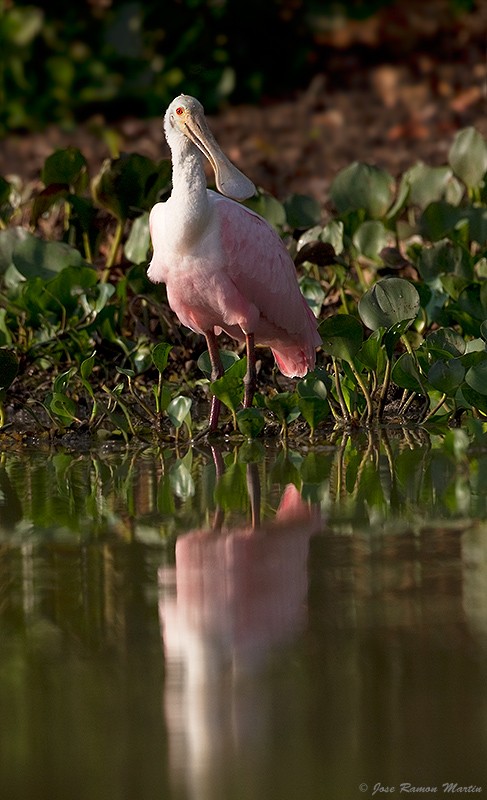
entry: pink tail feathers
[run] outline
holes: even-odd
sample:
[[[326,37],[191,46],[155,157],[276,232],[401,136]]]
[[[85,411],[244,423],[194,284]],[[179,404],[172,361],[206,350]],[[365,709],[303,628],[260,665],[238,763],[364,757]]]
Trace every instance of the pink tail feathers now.
[[[273,354],[277,365],[282,374],[288,377],[304,377],[308,371],[313,369],[315,365],[315,348],[305,349],[298,346],[293,346],[285,349],[282,349],[278,352],[272,348]]]

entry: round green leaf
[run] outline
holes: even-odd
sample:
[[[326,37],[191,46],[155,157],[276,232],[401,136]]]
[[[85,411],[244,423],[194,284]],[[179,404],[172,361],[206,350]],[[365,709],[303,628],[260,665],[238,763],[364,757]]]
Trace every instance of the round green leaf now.
[[[428,349],[440,350],[438,351],[449,353],[454,357],[462,355],[465,351],[465,340],[458,332],[451,328],[444,327],[431,332],[425,339]]]
[[[26,279],[37,276],[45,280],[51,278],[66,267],[72,267],[87,266],[79,251],[65,243],[56,241],[44,241],[31,234],[21,240],[15,246],[12,253],[12,259],[15,267]]]
[[[388,234],[383,223],[377,220],[365,220],[357,229],[353,237],[353,243],[361,255],[373,260],[378,260],[380,251],[388,244]]]
[[[81,189],[85,188],[87,184],[87,161],[80,151],[74,147],[66,147],[68,148],[56,151],[46,158],[41,174],[41,179],[46,186],[54,184],[66,184]]]
[[[453,177],[452,171],[448,166],[432,167],[421,163],[417,163],[405,173],[403,178],[409,185],[409,202],[422,210],[426,208],[430,203],[444,199],[447,199],[448,191],[453,181],[457,183]]]
[[[481,182],[487,170],[487,143],[479,131],[472,127],[468,127],[457,132],[449,152],[448,159],[450,165],[457,176],[470,188],[478,186]]]
[[[318,224],[321,218],[321,205],[313,198],[305,195],[293,194],[285,201],[284,206],[288,225],[294,229],[306,229]]]
[[[465,376],[466,383],[476,392],[482,395],[487,395],[487,358],[470,367]]]
[[[337,211],[341,214],[362,209],[366,211],[367,216],[372,219],[378,219],[384,216],[392,202],[394,193],[394,181],[391,175],[386,171],[374,166],[359,162],[355,162],[339,172],[333,182],[330,190],[332,199]]]
[[[458,388],[462,383],[465,376],[465,369],[460,360],[453,358],[448,360],[440,360],[435,362],[428,371],[428,382],[437,390],[449,396],[453,396]]]
[[[351,315],[343,315],[339,314],[324,320],[319,327],[319,333],[322,338],[322,345],[324,352],[336,358],[342,359],[348,362],[352,361],[362,345],[363,339],[363,329],[359,320]]]
[[[362,297],[358,306],[358,312],[364,324],[373,331],[381,327],[389,328],[393,325],[404,320],[409,320],[413,321],[416,317],[420,307],[420,300],[419,295],[414,285],[405,279],[392,277],[383,279],[372,286]]]
[[[220,349],[219,354],[224,370],[228,370],[239,358],[238,354],[233,351]],[[212,369],[210,357],[208,351],[204,351],[198,358],[197,363],[198,368],[204,373],[206,377],[210,378]]]
[[[483,340],[487,342],[487,320],[483,320],[485,321],[481,323],[480,328],[480,334]]]

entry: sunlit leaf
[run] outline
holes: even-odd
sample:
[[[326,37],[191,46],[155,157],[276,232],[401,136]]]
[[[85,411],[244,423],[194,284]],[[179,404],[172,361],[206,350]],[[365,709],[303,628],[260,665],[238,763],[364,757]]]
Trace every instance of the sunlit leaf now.
[[[135,264],[141,263],[147,260],[147,255],[150,245],[149,218],[149,213],[145,212],[133,221],[130,233],[124,247],[124,254],[128,260]]]
[[[458,131],[455,135],[454,140],[448,155],[448,161],[454,172],[465,184],[467,187],[472,188],[478,186],[481,182],[487,170],[487,144],[482,134],[473,127],[468,127]]]
[[[379,260],[379,254],[389,241],[389,236],[383,223],[377,220],[367,220],[358,227],[353,236],[353,243],[361,255],[373,260]]]
[[[190,411],[192,404],[192,399],[181,395],[172,399],[166,408],[166,412],[173,426],[177,429],[182,425]]]
[[[415,320],[420,307],[420,301],[418,293],[413,284],[404,279],[391,277],[383,279],[372,286],[362,297],[358,306],[358,312],[364,324],[372,330],[382,327],[389,328],[393,325],[404,320]]]
[[[363,163],[355,162],[338,173],[330,188],[332,201],[340,214],[364,209],[370,219],[379,219],[384,216],[392,202],[394,193],[394,180],[388,172],[377,167]]]

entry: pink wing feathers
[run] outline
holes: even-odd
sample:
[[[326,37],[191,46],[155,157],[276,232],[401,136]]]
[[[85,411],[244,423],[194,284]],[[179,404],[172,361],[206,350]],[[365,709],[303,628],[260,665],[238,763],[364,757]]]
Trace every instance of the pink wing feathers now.
[[[237,203],[215,195],[215,206],[219,218],[224,261],[223,270],[249,303],[258,309],[259,317],[253,331],[257,343],[269,346],[272,350],[280,371],[287,376],[302,376],[315,365],[315,348],[321,344],[316,319],[300,291],[293,261],[276,232],[265,220]],[[235,336],[235,332],[222,325],[230,335]]]
[[[254,333],[255,343],[271,347],[280,371],[287,377],[301,376],[314,367],[316,347],[321,344],[316,320],[300,291],[293,261],[276,232],[265,220],[237,202],[210,191],[208,195],[213,212],[213,219],[205,233],[194,243],[179,240],[173,244],[167,227],[166,204],[159,204],[153,209],[150,220],[154,254],[148,273],[151,280],[166,283],[169,304],[183,324],[201,334],[214,327],[217,333],[223,330],[242,343],[246,333]]]

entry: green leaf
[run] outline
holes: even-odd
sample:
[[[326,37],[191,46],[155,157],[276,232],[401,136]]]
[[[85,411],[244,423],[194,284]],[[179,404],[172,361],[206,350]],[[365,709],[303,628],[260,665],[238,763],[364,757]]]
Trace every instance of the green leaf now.
[[[432,167],[422,163],[418,163],[404,173],[403,180],[407,182],[409,186],[409,203],[423,210],[431,203],[441,200],[449,200],[448,195],[452,193],[455,183],[460,186],[453,176],[452,170],[448,166]],[[458,199],[459,201],[464,189],[459,192],[457,188]]]
[[[236,416],[238,428],[243,435],[253,439],[260,435],[265,425],[265,421],[261,410],[257,408],[243,408],[238,411]]]
[[[343,315],[339,314],[325,319],[319,326],[318,331],[322,339],[322,345],[324,352],[336,358],[342,359],[348,362],[352,361],[362,345],[363,339],[363,327],[358,319],[349,315]]]
[[[56,241],[44,241],[30,234],[26,237],[18,241],[13,250],[12,257],[15,268],[26,278],[38,276],[44,280],[48,280],[65,268],[87,266],[79,251],[65,243]]]
[[[76,403],[70,398],[59,392],[53,392],[49,403],[49,407],[52,412],[65,423],[70,423],[76,419]]]
[[[66,147],[68,148],[56,151],[46,158],[41,174],[41,179],[46,186],[53,184],[65,184],[79,190],[86,188],[88,182],[87,171],[87,161],[80,151],[74,147]]]
[[[381,251],[387,244],[389,240],[389,235],[383,223],[377,220],[367,220],[358,227],[353,236],[353,243],[361,255],[372,260],[379,261],[379,255]]]
[[[95,362],[95,351],[91,356],[83,361],[80,366],[80,372],[81,376],[84,381],[88,381],[88,380],[92,373]]]
[[[284,206],[288,225],[294,229],[306,229],[318,224],[321,218],[321,206],[319,202],[313,198],[305,195],[293,194],[284,202]]]
[[[365,210],[368,217],[372,219],[379,219],[384,217],[393,199],[394,191],[394,180],[389,173],[377,167],[363,163],[355,162],[338,173],[331,186],[331,198],[339,214],[343,214],[353,211]]]
[[[124,253],[127,259],[134,264],[138,264],[146,261],[148,252],[150,245],[149,218],[149,212],[145,212],[133,221],[131,230],[124,247]]]
[[[420,300],[419,295],[414,285],[405,279],[392,277],[382,279],[371,287],[362,297],[358,306],[358,312],[364,324],[373,331],[381,327],[389,328],[393,325],[404,320],[414,321],[420,308]]]
[[[457,132],[449,152],[448,159],[450,165],[457,176],[464,182],[467,187],[472,188],[479,186],[487,170],[487,143],[479,131],[472,127],[468,127]]]
[[[298,407],[303,417],[313,433],[319,423],[323,421],[329,416],[330,410],[329,403],[328,401],[316,396],[300,396],[298,402]]]
[[[298,417],[300,413],[298,405],[298,397],[296,393],[288,392],[281,392],[269,397],[266,397],[265,401],[267,408],[275,414],[281,423],[289,423]]]
[[[286,224],[286,212],[284,206],[275,198],[271,195],[266,193],[260,193],[255,196],[246,200],[244,205],[266,219],[279,233]]]
[[[433,349],[442,352],[446,352],[455,357],[462,355],[465,351],[465,340],[459,333],[452,328],[443,327],[431,332],[426,338],[425,342],[429,349]]]
[[[8,388],[15,378],[18,372],[19,362],[14,353],[10,350],[4,349],[0,349],[0,390],[4,390]]]
[[[222,364],[224,370],[227,371],[235,362],[239,361],[239,355],[233,351],[220,349],[219,354]],[[208,351],[204,351],[199,357],[197,361],[198,368],[204,373],[206,377],[211,378],[211,372],[212,370],[210,357]]]
[[[299,280],[299,284],[301,292],[305,298],[316,317],[319,317],[325,296],[325,293],[320,282],[306,275]]]
[[[485,359],[469,368],[465,376],[466,383],[476,392],[482,395],[487,395],[487,358],[483,358]]]
[[[217,397],[234,413],[242,401],[244,392],[243,378],[246,372],[247,366],[247,358],[245,357],[233,363],[222,377],[212,382],[210,386],[210,392]]]
[[[398,387],[412,391],[418,392],[422,392],[421,383],[421,379],[415,362],[409,353],[403,353],[395,363],[392,372],[392,380]]]
[[[55,394],[64,393],[70,381],[73,376],[77,371],[77,367],[71,367],[71,368],[63,372],[57,376],[53,383],[53,390]]]
[[[465,375],[465,369],[460,360],[454,358],[447,360],[439,360],[434,363],[429,370],[427,375],[429,383],[437,390],[449,396],[454,396],[458,388],[463,382]]]
[[[160,373],[164,372],[167,365],[168,361],[169,354],[173,346],[165,342],[161,342],[154,347],[152,351],[152,358],[153,362],[157,369]]]
[[[149,189],[158,180],[158,168],[155,163],[148,158],[136,153],[122,154],[119,158],[106,160],[102,166],[100,172],[92,182],[92,190],[94,198],[99,205],[107,210],[122,222],[131,217],[137,216],[141,211],[149,209]]]
[[[192,399],[181,395],[172,399],[166,408],[166,412],[173,426],[177,429],[182,425],[189,413],[192,405]]]
[[[397,343],[410,325],[410,320],[406,319],[392,325],[384,334],[383,341],[388,358],[391,359],[392,357]]]

